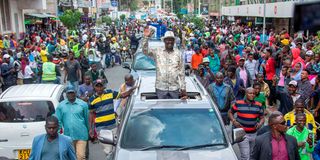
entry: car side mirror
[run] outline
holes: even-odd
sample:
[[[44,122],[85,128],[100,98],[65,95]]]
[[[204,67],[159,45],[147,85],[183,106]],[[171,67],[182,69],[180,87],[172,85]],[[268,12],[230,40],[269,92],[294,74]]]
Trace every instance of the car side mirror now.
[[[234,130],[233,128],[232,135],[232,144],[238,143],[244,140],[244,135],[245,137],[246,133],[243,128],[235,128]]]
[[[127,69],[131,71],[131,67],[129,63],[128,62],[124,62],[123,64],[123,68]]]
[[[98,134],[98,137],[97,137],[100,142],[106,144],[115,145],[114,141],[115,143],[113,132],[110,130],[106,130],[102,129]]]

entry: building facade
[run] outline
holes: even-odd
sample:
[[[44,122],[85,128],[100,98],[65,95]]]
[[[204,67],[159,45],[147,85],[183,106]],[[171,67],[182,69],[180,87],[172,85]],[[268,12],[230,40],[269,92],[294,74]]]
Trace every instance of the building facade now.
[[[24,20],[23,11],[29,9],[42,9],[40,10],[46,9],[46,0],[0,0],[0,34],[16,34],[17,36],[21,33],[25,31],[24,24]]]

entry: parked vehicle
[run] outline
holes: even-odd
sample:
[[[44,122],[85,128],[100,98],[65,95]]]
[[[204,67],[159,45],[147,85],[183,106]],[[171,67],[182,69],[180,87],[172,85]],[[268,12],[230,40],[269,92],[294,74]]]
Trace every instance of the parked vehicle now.
[[[5,91],[0,95],[0,160],[2,156],[3,157],[11,159],[28,159],[31,152],[33,138],[37,135],[41,134],[46,133],[44,125],[45,125],[46,116],[47,117],[55,113],[55,110],[58,105],[64,98],[63,94],[64,90],[64,85],[48,84],[30,84],[28,85],[18,85],[11,87]]]

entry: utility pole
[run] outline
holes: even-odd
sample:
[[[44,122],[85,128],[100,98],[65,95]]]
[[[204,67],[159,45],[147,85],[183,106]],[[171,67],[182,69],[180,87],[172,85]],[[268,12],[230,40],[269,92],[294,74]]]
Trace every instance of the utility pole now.
[[[171,12],[173,13],[174,12],[173,9],[173,0],[171,0]]]
[[[200,10],[201,6],[201,0],[198,0],[198,14],[200,17],[201,13],[201,8]]]
[[[264,13],[263,18],[263,38],[266,38],[265,34],[266,22],[266,0],[264,0],[264,11],[263,15]],[[263,41],[264,41],[264,40],[263,39]]]

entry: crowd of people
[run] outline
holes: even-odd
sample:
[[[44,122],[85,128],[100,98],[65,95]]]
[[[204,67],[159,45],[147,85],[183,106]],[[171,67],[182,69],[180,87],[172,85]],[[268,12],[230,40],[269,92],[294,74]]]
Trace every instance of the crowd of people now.
[[[143,23],[133,20],[126,25],[121,26],[111,25],[105,31],[104,36],[91,31],[89,26],[82,26],[74,31],[69,31],[62,26],[51,31],[35,30],[23,34],[18,40],[14,35],[0,35],[0,61],[2,92],[14,85],[41,83],[67,84],[67,99],[59,104],[55,114],[58,120],[52,117],[46,122],[47,133],[51,123],[58,123],[59,128],[63,128],[61,132],[70,137],[74,145],[77,159],[85,159],[87,140],[96,137],[96,132],[104,128],[111,129],[116,133],[116,119],[125,105],[126,99],[136,88],[134,79],[131,74],[125,76],[125,81],[117,92],[106,88],[108,81],[104,71],[116,63],[121,64],[121,51],[128,47],[129,58],[133,56],[140,42],[143,48],[143,53],[156,59],[157,71],[156,90],[158,98],[188,98],[184,78],[185,69],[191,70],[191,74],[195,75],[206,89],[218,108],[226,126],[230,125],[236,128],[243,128],[246,133],[245,139],[239,143],[240,153],[240,159],[245,160],[252,158],[259,159],[320,159],[320,144],[316,143],[320,136],[318,129],[320,102],[320,59],[319,54],[313,50],[319,43],[319,38],[317,34],[311,34],[307,36],[301,33],[290,34],[285,28],[278,32],[272,28],[263,33],[261,28],[251,26],[241,23],[225,23],[221,25],[214,21],[206,20],[203,28],[189,22],[172,19],[148,19]],[[159,40],[162,36],[166,47],[162,50],[149,50],[147,40],[153,37]],[[110,148],[106,147],[105,153],[111,152]],[[36,150],[32,150],[32,156],[37,155]],[[53,156],[45,153],[48,159]],[[55,155],[60,155],[59,151],[55,151]],[[57,126],[53,126],[54,130],[58,131]],[[163,61],[169,58],[170,62]],[[112,101],[120,98],[120,101]]]

